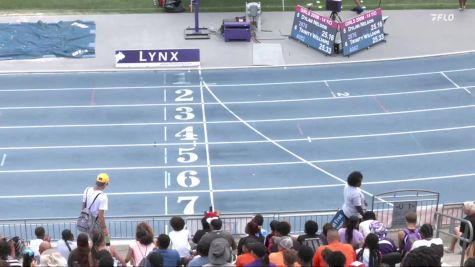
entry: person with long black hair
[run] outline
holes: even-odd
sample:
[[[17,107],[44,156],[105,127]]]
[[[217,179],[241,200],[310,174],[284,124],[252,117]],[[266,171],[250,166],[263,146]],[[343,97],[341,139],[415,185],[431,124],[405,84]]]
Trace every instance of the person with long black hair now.
[[[260,243],[254,243],[254,245],[250,247],[251,254],[255,257],[255,261],[249,264],[243,266],[246,267],[275,267],[275,264],[269,263],[269,259],[265,245],[264,245]]]
[[[382,260],[382,254],[380,253],[378,243],[379,243],[379,239],[377,235],[373,233],[369,233],[371,234],[368,234],[365,240],[362,248],[357,251],[357,260],[364,263],[366,267],[374,267],[379,266]]]
[[[360,248],[362,243],[363,243],[364,239],[363,235],[358,231],[358,227],[359,219],[357,216],[351,216],[347,222],[346,223],[346,227],[338,230],[339,235],[341,244],[342,243],[344,243],[352,245],[354,249],[356,249]]]

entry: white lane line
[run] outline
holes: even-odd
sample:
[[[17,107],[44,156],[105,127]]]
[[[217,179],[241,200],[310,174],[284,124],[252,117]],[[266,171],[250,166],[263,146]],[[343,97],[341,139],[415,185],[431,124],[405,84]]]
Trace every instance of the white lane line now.
[[[475,125],[467,125],[458,127],[440,128],[421,130],[396,132],[380,133],[356,135],[338,136],[313,137],[307,136],[307,138],[279,139],[275,139],[276,142],[295,142],[306,141],[310,142],[315,141],[325,141],[332,140],[351,139],[366,138],[390,136],[405,135],[428,133],[433,133],[462,130],[474,129]],[[179,143],[157,143],[149,144],[151,143],[137,144],[121,144],[99,145],[82,145],[60,146],[36,146],[14,147],[0,147],[0,150],[22,150],[57,149],[66,149],[99,148],[111,148],[134,147],[180,146],[187,145],[190,143],[188,142]],[[270,143],[266,140],[245,140],[241,141],[209,141],[208,145],[221,145],[244,144],[249,144]],[[205,145],[205,142],[194,142],[198,145]]]
[[[205,81],[202,81],[205,88],[206,88],[207,92],[211,94],[214,99],[229,113],[251,130],[274,145],[295,158],[309,166],[326,175],[344,184],[348,183],[339,177],[308,161],[304,158],[291,151],[278,143],[261,132],[255,128],[246,121],[244,120],[225,105],[221,101],[211,90],[207,85]],[[370,196],[374,195],[362,189],[361,191]]]
[[[167,177],[168,179],[168,174],[167,173],[169,172],[165,171],[164,172],[164,188],[167,189],[168,188],[168,184],[167,179],[168,181]]]
[[[99,90],[129,90],[146,89],[150,89],[173,88],[180,88],[184,86],[178,85],[168,85],[166,86],[121,86],[99,87],[95,87],[93,88],[87,87],[55,88],[35,88],[13,89],[0,89],[0,93],[3,92],[21,92],[42,91],[71,91],[92,90],[90,89]],[[186,85],[189,87],[197,88],[200,86],[198,85]]]
[[[212,210],[215,210],[214,194],[213,189],[213,182],[212,177],[211,164],[209,150],[209,146],[208,142],[209,142],[208,136],[207,125],[204,97],[203,87],[204,81],[203,82],[201,75],[200,77],[201,81],[200,82],[200,94],[202,114],[203,119],[202,117],[204,135],[204,139],[206,156],[207,168],[208,176],[208,180],[210,199]],[[196,146],[196,142],[194,140],[194,146]]]
[[[165,215],[168,215],[168,198],[166,195],[164,199],[165,211]],[[168,229],[167,230],[168,232]]]
[[[4,153],[0,164],[0,167],[3,167],[4,166],[7,155],[8,154]]]
[[[442,151],[438,151],[419,153],[404,154],[388,155],[368,157],[350,158],[329,159],[317,160],[312,160],[304,162],[300,161],[272,162],[247,163],[233,164],[218,164],[210,165],[210,167],[217,168],[240,167],[249,167],[251,166],[260,167],[286,165],[299,165],[313,163],[313,164],[326,163],[345,162],[358,161],[394,159],[399,158],[416,157],[442,155],[471,152],[475,152],[475,148],[468,148],[466,149],[452,150]],[[0,173],[33,173],[56,172],[71,172],[94,171],[98,171],[103,170],[107,171],[116,170],[146,170],[169,169],[201,168],[208,168],[208,165],[190,165],[186,166],[180,165],[172,165],[168,166],[145,166],[123,167],[105,167],[58,169],[39,169],[17,170],[6,170],[0,171]]]
[[[395,96],[416,94],[433,93],[460,90],[466,90],[466,88],[475,88],[475,86],[469,86],[464,88],[458,87],[444,88],[436,89],[401,92],[355,95],[344,95],[336,97],[332,91],[333,97],[327,97],[303,98],[289,99],[267,100],[245,101],[228,101],[223,103],[227,105],[244,105],[248,104],[252,105],[259,104],[287,103],[298,102],[324,101],[331,100],[329,101],[357,98],[367,98],[389,96]],[[26,106],[4,107],[0,107],[0,110],[7,110],[50,109],[89,109],[93,108],[97,109],[104,108],[118,108],[141,107],[154,107],[177,106],[184,105],[181,103],[145,103],[143,104],[116,104],[94,105],[95,106],[87,105],[73,105],[51,106]],[[208,103],[204,103],[204,105],[218,105],[220,103],[210,102]],[[188,103],[188,105],[201,105],[201,103]]]
[[[362,117],[384,116],[406,114],[441,111],[475,108],[475,105],[463,105],[461,106],[453,106],[437,108],[401,111],[377,113],[354,114],[348,115],[323,116],[307,117],[282,118],[278,119],[250,119],[245,121],[250,123],[269,122],[277,122],[300,121],[318,120],[337,119],[355,118]],[[0,126],[0,129],[23,129],[46,128],[68,128],[91,127],[106,127],[129,126],[145,126],[168,125],[179,125],[198,124],[202,124],[202,122],[186,121],[188,122],[164,122],[142,123],[126,123],[104,124],[76,124],[54,125],[36,125],[14,126]],[[235,120],[231,121],[208,121],[207,124],[227,124],[242,123],[238,121]]]
[[[165,88],[163,91],[163,102],[166,103],[167,101],[167,91]]]
[[[443,76],[451,83],[457,88],[461,88],[465,90],[469,95],[474,96],[471,92],[470,90],[469,90],[465,87],[461,87],[449,77],[443,72],[441,72],[439,73]]]
[[[214,189],[215,194],[216,193],[251,192],[262,191],[284,191],[308,189],[313,189],[337,187],[343,187],[345,184],[330,184],[326,185],[310,185],[302,186],[280,187],[247,188],[223,189]],[[475,176],[475,173],[463,173],[465,174],[460,174],[441,176],[418,177],[392,180],[387,180],[381,179],[381,181],[368,182],[364,182],[364,185],[389,184],[389,183],[418,182],[444,180],[450,180],[459,178],[463,178]],[[120,196],[141,195],[157,195],[201,193],[208,193],[208,190],[186,190],[180,191],[163,191],[129,192],[108,192],[108,195]],[[0,199],[36,198],[45,198],[68,197],[79,197],[83,194],[45,194],[43,195],[20,195],[0,196]]]
[[[167,182],[168,186],[171,186],[171,173],[169,172],[167,172]]]
[[[167,121],[167,107],[162,108],[164,109],[163,117],[164,121]]]
[[[165,126],[163,127],[164,131],[164,138],[163,136],[164,142],[167,142],[167,126]]]
[[[336,96],[332,89],[330,87],[327,81],[325,79],[324,83],[325,85],[328,89],[332,95],[332,98],[335,98]]]
[[[395,75],[370,76],[364,77],[345,78],[337,79],[312,80],[304,81],[277,82],[261,83],[251,83],[229,84],[216,84],[215,87],[236,87],[259,86],[269,86],[293,84],[308,84],[315,83],[334,82],[364,80],[379,79],[392,78],[409,77],[429,75],[439,74],[441,71],[435,71],[433,72],[428,72],[414,73]],[[449,72],[456,72],[471,71],[475,70],[475,68],[466,68],[464,69],[448,70],[442,71],[446,73]]]
[[[167,149],[168,151],[167,147],[164,147],[164,164],[168,164],[168,152]]]

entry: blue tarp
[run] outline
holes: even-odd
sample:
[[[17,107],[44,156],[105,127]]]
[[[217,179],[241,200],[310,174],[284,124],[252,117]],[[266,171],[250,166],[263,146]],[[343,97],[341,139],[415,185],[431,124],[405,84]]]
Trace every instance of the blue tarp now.
[[[61,21],[57,23],[45,23],[41,21],[33,23],[0,24],[0,60],[60,57],[76,58],[91,57],[95,57],[95,40],[96,26],[94,22],[90,21],[81,21]]]

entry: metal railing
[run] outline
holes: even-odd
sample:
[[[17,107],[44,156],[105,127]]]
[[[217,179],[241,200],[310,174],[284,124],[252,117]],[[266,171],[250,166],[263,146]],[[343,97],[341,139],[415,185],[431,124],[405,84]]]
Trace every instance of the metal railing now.
[[[474,233],[473,232],[473,227],[470,221],[457,217],[452,216],[438,212],[436,214],[436,237],[438,238],[440,234],[444,234],[456,239],[462,242],[462,248],[460,266],[463,266],[464,262],[465,252],[469,244],[472,243]],[[454,229],[456,225],[460,225],[462,222],[465,223],[465,230],[462,234],[462,236],[455,234]],[[446,230],[445,226],[443,229],[443,221],[450,221]]]
[[[76,237],[77,236],[76,223],[76,218],[68,217],[60,218],[30,219],[18,219],[0,220],[0,235],[11,237],[18,236],[26,240],[36,239],[34,232],[36,227],[40,226],[44,227],[46,232],[53,240],[57,240],[61,238],[61,232],[65,229],[70,229]],[[120,216],[106,217],[106,223],[111,234],[112,239],[135,239],[136,225],[141,222],[146,222],[152,226],[155,234],[165,233],[169,233],[169,220],[173,215],[152,215],[148,216],[130,216],[124,217]],[[314,211],[261,213],[264,218],[264,228],[268,229],[269,225],[272,220],[282,221],[284,220],[290,223],[292,227],[292,234],[300,234],[304,232],[304,225],[307,220],[314,220],[322,227],[325,223],[329,222],[336,212],[336,210],[325,210],[323,211]],[[245,213],[235,213],[231,214],[221,214],[220,217],[223,221],[223,228],[236,236],[245,235],[244,229],[247,223],[253,218],[255,214]],[[176,215],[184,218],[190,234],[194,234],[197,230],[202,228],[201,223],[202,216],[190,216]]]

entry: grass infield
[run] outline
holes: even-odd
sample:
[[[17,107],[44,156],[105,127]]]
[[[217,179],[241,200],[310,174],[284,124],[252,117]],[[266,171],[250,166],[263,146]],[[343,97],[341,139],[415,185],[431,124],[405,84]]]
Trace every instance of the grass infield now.
[[[0,13],[6,14],[23,13],[97,13],[150,13],[163,12],[163,9],[156,5],[159,0],[0,0]],[[458,9],[458,0],[381,0],[381,7],[384,9]],[[325,6],[325,0],[260,0],[263,11],[292,11],[297,4],[304,6],[311,4],[314,10],[324,10]],[[244,11],[246,0],[200,0],[200,10],[204,12],[235,12]],[[362,0],[364,6],[368,9],[373,9],[379,6],[380,0]],[[343,0],[343,9],[348,10],[352,8],[354,4],[354,0]],[[183,3],[188,12],[191,0],[183,0]],[[253,0],[248,0],[248,2],[253,2]],[[469,6],[472,1],[468,1]]]

